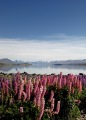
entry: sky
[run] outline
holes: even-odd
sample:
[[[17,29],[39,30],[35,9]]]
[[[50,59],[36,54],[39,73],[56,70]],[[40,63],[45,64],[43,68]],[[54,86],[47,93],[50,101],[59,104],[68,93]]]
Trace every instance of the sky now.
[[[34,61],[50,61],[55,60],[82,59],[86,59],[86,0],[80,1],[82,0],[13,0],[0,0],[0,58],[8,58],[12,60]]]

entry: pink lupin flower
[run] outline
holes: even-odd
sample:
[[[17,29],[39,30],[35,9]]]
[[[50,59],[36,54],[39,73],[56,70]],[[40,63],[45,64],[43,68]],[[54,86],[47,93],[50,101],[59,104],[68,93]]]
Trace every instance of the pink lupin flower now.
[[[50,83],[50,77],[48,75],[47,80],[47,85],[51,84]]]
[[[9,88],[12,89],[12,80],[10,78],[9,83]]]
[[[76,82],[76,87],[79,88],[80,83],[78,79]]]
[[[53,76],[51,74],[50,79],[50,85],[54,85],[52,84],[53,82]]]
[[[57,77],[56,75],[55,80],[56,88],[58,85],[58,75]]]
[[[36,98],[36,105],[39,109],[41,102],[41,93],[39,93]]]
[[[35,96],[33,102],[36,107],[36,98]]]
[[[8,89],[9,85],[8,87],[8,80],[6,80],[5,83],[5,93],[8,95],[9,90]]]
[[[63,88],[62,87],[62,78],[60,78],[58,84],[59,89]]]
[[[69,95],[70,95],[72,88],[72,83],[69,79],[68,84],[69,82],[68,86],[69,90]]]
[[[44,89],[43,87],[45,86],[41,85],[40,87],[40,91],[41,95]]]
[[[37,80],[35,83],[34,90],[34,94],[36,94],[38,88],[38,84],[39,84]]]
[[[27,96],[25,92],[23,91],[22,90],[22,94],[24,97],[24,102],[26,100]]]
[[[31,80],[32,79],[28,80],[28,82],[26,86],[26,89],[27,99],[30,100],[31,94]]]
[[[23,113],[23,107],[20,107],[20,113]]]
[[[54,110],[54,106],[55,98],[53,98],[51,102],[51,106],[50,111],[52,112]]]
[[[55,91],[51,90],[51,94],[49,100],[51,102],[54,96],[54,92]]]
[[[4,94],[5,92],[5,84],[3,80],[1,84],[3,92]]]
[[[20,72],[17,73],[17,78],[16,79],[18,83],[20,79]]]
[[[16,95],[18,92],[18,84],[15,80],[14,85],[14,89]]]
[[[7,79],[5,82],[6,85],[9,85],[9,83]]]
[[[47,76],[43,77],[42,81],[43,79],[42,83],[45,87],[47,83]]]
[[[79,81],[79,91],[81,94],[82,90],[82,83],[80,79]]]
[[[18,96],[18,99],[21,100],[22,92],[20,89]]]
[[[42,98],[41,101],[40,110],[37,120],[41,120],[42,117],[44,112],[45,102],[44,98]]]
[[[74,100],[75,103],[80,104],[81,101],[77,99]]]
[[[38,93],[36,97],[37,98],[37,102],[36,103],[38,107],[40,107],[41,97],[43,89],[43,86],[41,85]]]
[[[30,88],[31,94],[33,90],[33,83],[31,81]]]
[[[56,111],[52,113],[54,114],[58,114],[60,110],[60,101],[58,101],[57,104]]]
[[[65,87],[67,82],[66,78],[67,77],[64,77],[63,82],[63,83]]]
[[[25,85],[26,87],[25,91],[27,95],[27,98],[29,101],[30,97],[30,84],[28,83]]]
[[[62,80],[62,72],[60,72],[60,77]]]
[[[43,98],[46,92],[46,86],[43,86],[42,96]]]
[[[5,92],[8,96],[8,86],[9,85],[5,84]]]
[[[71,90],[72,94],[74,94],[74,88],[73,86]]]
[[[24,87],[24,81],[22,79],[20,83],[19,90],[18,99],[21,100],[22,94]]]
[[[74,75],[72,73],[71,78],[72,83],[74,79]]]
[[[56,109],[56,113],[57,111],[59,114],[60,108],[60,101],[58,101]]]

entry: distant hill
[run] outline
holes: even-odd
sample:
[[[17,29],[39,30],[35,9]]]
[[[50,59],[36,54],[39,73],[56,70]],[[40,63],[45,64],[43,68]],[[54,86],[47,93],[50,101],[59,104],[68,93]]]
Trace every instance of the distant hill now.
[[[47,62],[40,61],[34,62],[36,61],[32,62],[28,62],[31,63],[33,65],[86,65],[86,59],[82,59],[84,60],[59,60]]]
[[[41,66],[44,65],[42,66],[53,65],[86,65],[86,59],[82,59],[84,60],[59,60],[47,62],[40,61],[34,62],[29,62],[33,65]]]
[[[7,58],[2,58],[4,59],[0,59],[0,63],[5,64],[13,64],[15,63],[11,60]]]
[[[2,58],[4,59],[0,59],[0,66],[9,65],[18,65],[22,66],[20,65],[27,66],[32,64],[26,62],[20,61],[15,60],[17,61],[13,61],[7,58]]]
[[[59,65],[86,65],[86,59],[82,59],[84,60],[69,60],[57,61],[51,61],[50,64]]]

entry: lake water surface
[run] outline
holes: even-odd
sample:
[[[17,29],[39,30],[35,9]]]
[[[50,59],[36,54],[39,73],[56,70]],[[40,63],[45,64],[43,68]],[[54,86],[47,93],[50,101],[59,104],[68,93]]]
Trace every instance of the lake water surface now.
[[[0,68],[0,72],[9,73],[17,73],[18,71],[22,73],[25,72],[29,73],[30,74],[36,73],[37,74],[53,74],[51,73],[60,74],[58,73],[63,72],[63,74],[70,74],[68,73],[77,74],[82,73],[86,74],[86,66],[84,66],[78,65],[80,66],[76,65],[53,65],[49,66],[45,65],[45,66],[36,65],[32,65],[30,66],[25,67],[23,66],[8,66],[2,67]]]

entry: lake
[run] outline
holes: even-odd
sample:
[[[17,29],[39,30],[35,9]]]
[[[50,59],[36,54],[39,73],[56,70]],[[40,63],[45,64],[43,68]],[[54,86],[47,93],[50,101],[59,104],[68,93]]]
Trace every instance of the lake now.
[[[29,73],[30,74],[36,73],[37,74],[53,74],[51,73],[60,74],[58,73],[63,72],[64,76],[66,74],[72,73],[73,74],[77,74],[82,73],[86,74],[86,66],[80,65],[49,65],[51,66],[47,65],[42,66],[40,65],[32,65],[30,66],[26,66],[28,67],[22,66],[8,66],[0,67],[0,72],[9,73],[17,73],[18,71],[22,73],[25,72]]]

